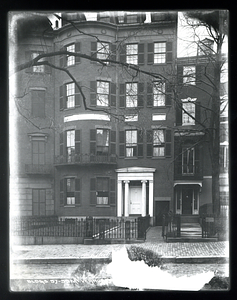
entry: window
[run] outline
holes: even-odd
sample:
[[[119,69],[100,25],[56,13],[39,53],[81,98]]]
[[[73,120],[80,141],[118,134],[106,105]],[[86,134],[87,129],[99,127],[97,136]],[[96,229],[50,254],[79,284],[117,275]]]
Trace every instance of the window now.
[[[157,113],[153,114],[152,115],[152,121],[162,121],[166,120],[166,114],[165,113],[161,114],[155,114]]]
[[[109,82],[101,81],[97,81],[97,106],[108,106],[109,104]]]
[[[182,125],[195,125],[195,104],[196,98],[188,98],[184,100],[182,100],[182,109],[183,107],[182,114]]]
[[[75,205],[75,178],[67,178],[66,181],[66,204],[69,205]]]
[[[70,84],[66,84],[66,108],[71,108],[75,107],[75,83],[68,83]]]
[[[137,130],[127,130],[126,133],[126,157],[136,157],[137,155]]]
[[[165,143],[164,130],[162,129],[155,129],[157,130],[153,130],[153,157],[161,157],[165,156]]]
[[[70,66],[75,64],[75,56],[73,56],[67,55],[66,60],[67,67],[68,66]],[[66,51],[71,52],[75,52],[75,44],[72,44],[66,47]]]
[[[157,64],[165,63],[166,61],[166,42],[157,42],[155,43],[154,44],[154,63]]]
[[[32,215],[35,216],[45,216],[46,212],[46,193],[45,189],[32,189]]]
[[[97,204],[100,205],[108,205],[109,203],[109,178],[98,177],[96,182],[97,186],[96,185],[97,197]]]
[[[138,87],[137,83],[126,83],[126,107],[137,107],[137,103],[138,95],[137,91]]]
[[[131,13],[127,14],[127,23],[136,23],[138,18],[138,16],[136,12],[129,12]]]
[[[32,116],[37,117],[45,118],[45,90],[31,90],[31,110]]]
[[[226,142],[226,145],[220,145],[220,166],[221,172],[223,172],[227,170],[228,168],[229,155],[228,151],[228,147],[227,143],[229,142]]]
[[[45,164],[45,141],[32,140],[32,164],[35,165],[41,165]]]
[[[190,175],[194,174],[194,167],[195,161],[194,152],[194,148],[183,148],[182,151],[182,174],[190,174]]]
[[[67,133],[66,138],[66,144],[67,162],[73,162],[75,157],[75,130],[70,130],[65,133]]]
[[[138,64],[138,44],[127,44],[126,47],[126,62],[130,64]]]
[[[184,66],[183,69],[183,83],[189,85],[195,85],[196,83],[196,67],[194,66]]]
[[[33,66],[33,72],[38,73],[43,73],[45,71],[45,67],[44,65],[41,65],[37,66]],[[40,53],[34,53],[36,52],[32,53],[32,59],[36,58]],[[43,60],[44,59],[40,59],[39,61],[38,59],[38,62],[42,62]]]
[[[107,155],[109,152],[109,130],[107,129],[97,129],[96,133],[97,153],[97,154],[102,155]]]
[[[108,59],[110,54],[110,44],[105,42],[97,42],[97,58],[100,59]]]
[[[153,106],[157,107],[158,106],[165,106],[165,83],[159,82],[154,82],[153,89]]]

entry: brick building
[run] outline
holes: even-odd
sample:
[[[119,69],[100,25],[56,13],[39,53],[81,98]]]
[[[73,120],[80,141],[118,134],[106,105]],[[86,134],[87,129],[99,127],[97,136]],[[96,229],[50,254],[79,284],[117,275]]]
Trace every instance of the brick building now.
[[[98,217],[145,216],[149,214],[153,225],[162,223],[162,214],[171,210],[175,213],[197,215],[211,203],[211,172],[210,157],[206,155],[205,134],[200,123],[205,122],[201,104],[208,100],[200,90],[198,95],[193,90],[193,84],[199,84],[197,76],[201,76],[202,64],[193,59],[179,59],[177,65],[177,13],[152,13],[148,22],[146,13],[98,13],[97,20],[90,21],[81,13],[68,13],[63,15],[62,24],[50,25],[47,18],[32,18],[18,23],[17,63],[24,62],[40,53],[63,50],[84,54],[84,56],[56,55],[45,59],[59,68],[51,68],[46,65],[33,66],[17,73],[17,99],[18,117],[16,118],[18,155],[17,180],[16,189],[12,191],[12,213],[28,216],[37,215],[57,215],[60,219],[85,217],[89,216]],[[141,73],[131,68],[108,62],[103,65],[96,61],[97,58],[114,60],[129,64],[145,71]],[[200,121],[197,123],[180,109],[178,103],[183,106]],[[194,82],[186,75],[196,71]],[[63,69],[69,71],[76,80],[77,85]],[[148,76],[144,73],[158,73],[160,77]],[[179,80],[186,80],[178,92]],[[84,109],[84,100],[89,108]]]

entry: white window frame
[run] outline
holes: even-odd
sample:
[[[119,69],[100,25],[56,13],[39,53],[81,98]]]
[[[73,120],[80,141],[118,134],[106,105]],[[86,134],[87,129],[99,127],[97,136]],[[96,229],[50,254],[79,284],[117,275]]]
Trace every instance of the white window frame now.
[[[138,83],[126,83],[126,107],[128,108],[137,107],[138,105]]]
[[[197,98],[192,98],[188,97],[190,98],[180,100],[182,101],[182,124],[183,126],[188,125],[195,125],[196,109],[196,102]],[[190,116],[184,111],[187,111],[191,116]],[[192,116],[194,117],[192,119],[191,115]]]
[[[66,141],[67,157],[67,162],[73,162],[73,158],[75,157],[75,130],[67,130],[66,133]]]
[[[75,206],[75,178],[73,177],[69,177],[71,178],[66,178],[66,201],[66,205],[71,205]],[[74,191],[70,191],[68,190],[69,184],[67,184],[72,181],[73,179],[74,184],[73,182],[74,187]],[[74,193],[74,196],[68,196],[67,194],[70,193]],[[72,186],[71,183],[70,183],[70,187]]]
[[[97,42],[97,58],[102,60],[107,59],[109,58],[110,54],[110,44],[107,42]],[[106,63],[108,63],[107,61]]]
[[[75,56],[73,56],[67,55],[67,66],[75,65]],[[67,46],[66,45],[66,50],[69,52],[75,52],[75,44],[71,44]]]
[[[164,107],[165,105],[165,83],[163,82],[153,82],[153,106],[156,107]]]
[[[166,42],[155,42],[154,45],[154,64],[162,64],[166,63]]]
[[[125,139],[126,157],[130,157],[129,158],[133,157],[137,157],[137,142],[138,144],[137,130],[126,130],[125,133]],[[135,152],[134,154],[134,150],[135,148]]]
[[[96,102],[97,100],[97,106],[102,106],[107,107],[109,106],[109,102],[110,86],[110,82],[106,81],[98,80],[97,83],[97,97]]]
[[[153,157],[164,157],[165,155],[165,130],[163,129],[154,129],[153,132]]]
[[[183,66],[183,84],[188,85],[196,85],[196,66]]]
[[[136,43],[132,43],[134,44],[127,44],[126,47],[126,63],[131,64],[137,65],[138,63],[138,44]]]
[[[44,73],[45,71],[45,66],[43,65],[39,65],[37,66],[33,66],[33,72],[36,73]],[[37,52],[33,52],[32,55],[32,59],[36,58],[40,53]],[[38,62],[40,62],[44,61],[43,57],[42,59],[38,60]]]
[[[75,106],[75,83],[73,82],[69,83],[67,83],[66,86],[66,108],[74,108]]]

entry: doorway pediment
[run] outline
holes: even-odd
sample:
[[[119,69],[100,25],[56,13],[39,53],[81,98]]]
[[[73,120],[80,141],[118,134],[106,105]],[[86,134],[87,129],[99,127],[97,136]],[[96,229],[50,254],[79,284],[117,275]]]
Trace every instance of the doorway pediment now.
[[[129,168],[124,168],[116,169],[115,171],[118,173],[153,173],[157,170],[155,168],[139,167],[127,167]]]

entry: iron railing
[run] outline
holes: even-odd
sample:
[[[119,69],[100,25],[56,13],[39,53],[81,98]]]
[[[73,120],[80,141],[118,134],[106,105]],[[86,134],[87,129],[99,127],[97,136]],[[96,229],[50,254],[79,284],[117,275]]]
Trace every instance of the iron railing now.
[[[217,233],[216,228],[216,219],[214,215],[215,214],[203,214],[200,221],[202,229],[202,237],[204,238],[208,238],[215,237],[216,233]]]
[[[181,233],[181,215],[179,214],[174,214],[170,212],[168,213],[163,215],[162,226],[162,237],[167,239],[169,237],[180,237]]]
[[[55,165],[70,164],[116,164],[117,162],[117,156],[113,154],[102,155],[96,154],[73,154],[69,155],[60,155],[55,157]]]

